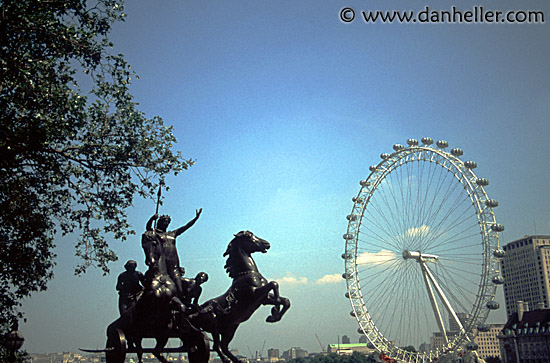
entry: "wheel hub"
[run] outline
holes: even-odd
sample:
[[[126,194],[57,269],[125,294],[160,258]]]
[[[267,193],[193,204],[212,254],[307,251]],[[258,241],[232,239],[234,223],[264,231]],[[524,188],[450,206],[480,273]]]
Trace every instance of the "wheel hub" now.
[[[422,253],[419,251],[412,251],[404,250],[402,255],[405,260],[409,259],[413,259],[417,261],[418,262],[435,262],[438,260],[439,256],[431,254],[426,254]]]

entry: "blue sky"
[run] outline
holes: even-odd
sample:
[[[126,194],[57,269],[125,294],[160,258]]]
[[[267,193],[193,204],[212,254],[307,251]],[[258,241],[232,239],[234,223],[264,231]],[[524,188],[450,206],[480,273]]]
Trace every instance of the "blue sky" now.
[[[337,16],[342,7],[351,6],[359,10],[422,10],[425,6],[446,9],[453,5],[466,9],[478,4],[471,0],[347,1],[163,1],[129,1],[126,7],[127,21],[114,27],[115,51],[123,53],[141,78],[131,86],[137,102],[148,116],[161,115],[167,124],[174,125],[180,151],[197,162],[191,169],[167,180],[170,188],[160,213],[172,215],[173,228],[186,224],[200,207],[204,212],[195,226],[178,239],[180,258],[189,275],[205,270],[211,277],[204,287],[203,300],[223,293],[231,282],[224,269],[222,255],[233,233],[248,229],[273,244],[268,253],[255,257],[262,274],[281,283],[281,294],[291,299],[292,308],[281,322],[274,325],[263,323],[270,309],[262,308],[238,330],[232,346],[244,354],[273,347],[282,350],[295,346],[319,352],[316,332],[324,345],[337,342],[337,336],[347,335],[357,342],[357,325],[349,315],[349,302],[344,298],[345,282],[326,277],[343,273],[343,235],[360,181],[369,175],[368,166],[379,163],[379,154],[392,151],[392,144],[426,136],[447,140],[451,146],[464,148],[465,158],[478,161],[477,175],[490,179],[489,195],[501,203],[496,211],[498,221],[507,227],[503,235],[505,243],[531,233],[550,234],[549,161],[550,111],[549,24],[388,24],[342,23]],[[29,322],[20,325],[28,352],[74,351],[80,347],[104,347],[106,326],[118,316],[115,279],[128,259],[138,260],[138,269],[144,270],[143,255],[138,237],[112,245],[120,256],[108,277],[93,269],[82,277],[74,277],[73,237],[58,240],[56,275],[47,292],[36,294],[23,305]],[[130,219],[139,236],[156,207],[153,201],[137,201]],[[495,9],[544,9],[550,15],[548,1],[486,1],[482,5]]]

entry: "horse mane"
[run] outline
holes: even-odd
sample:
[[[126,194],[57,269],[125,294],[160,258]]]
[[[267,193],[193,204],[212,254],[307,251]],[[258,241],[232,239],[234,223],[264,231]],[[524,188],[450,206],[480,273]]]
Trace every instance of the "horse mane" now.
[[[235,236],[228,245],[223,257],[228,256],[224,267],[226,271],[229,275],[229,277],[233,278],[237,277],[237,273],[234,269],[234,261],[235,257],[234,254],[238,249],[237,243],[235,241],[243,236],[246,232],[242,231],[234,235]]]

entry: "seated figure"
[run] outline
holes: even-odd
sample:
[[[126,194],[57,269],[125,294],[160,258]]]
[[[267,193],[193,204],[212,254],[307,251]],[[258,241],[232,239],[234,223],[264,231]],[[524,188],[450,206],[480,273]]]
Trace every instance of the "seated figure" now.
[[[195,313],[198,309],[199,305],[198,304],[199,299],[202,292],[202,288],[201,285],[208,280],[208,275],[204,272],[199,272],[195,278],[186,278],[182,277],[180,278],[182,289],[182,302]]]

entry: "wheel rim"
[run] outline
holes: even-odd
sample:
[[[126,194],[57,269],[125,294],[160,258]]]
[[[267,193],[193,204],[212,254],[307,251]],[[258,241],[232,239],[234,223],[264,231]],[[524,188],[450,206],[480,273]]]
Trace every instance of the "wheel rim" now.
[[[393,154],[382,154],[380,163],[370,168],[371,172],[368,178],[361,182],[361,189],[356,197],[345,235],[346,247],[343,257],[345,261],[345,274],[352,311],[359,324],[359,331],[365,334],[374,348],[399,361],[431,361],[447,351],[457,351],[474,338],[477,327],[483,325],[489,313],[497,287],[491,279],[499,274],[498,260],[493,251],[499,251],[498,232],[504,228],[496,223],[493,208],[498,204],[489,198],[484,187],[489,182],[474,175],[475,162],[460,160],[462,150],[445,151],[447,142],[438,142],[436,147],[431,146],[431,139],[425,138],[422,146],[415,140],[409,140],[409,147],[395,145]],[[412,345],[418,350],[421,343],[430,343],[432,332],[439,332],[441,336],[432,342],[432,348],[424,352],[413,353],[402,348]]]

